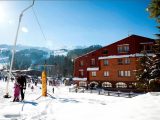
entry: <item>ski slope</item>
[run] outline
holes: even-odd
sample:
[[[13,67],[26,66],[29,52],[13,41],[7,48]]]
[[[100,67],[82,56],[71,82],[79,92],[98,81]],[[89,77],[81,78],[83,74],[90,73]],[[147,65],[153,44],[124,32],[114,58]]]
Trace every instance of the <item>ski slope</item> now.
[[[160,120],[160,93],[149,93],[137,96],[132,98],[128,98],[102,95],[87,93],[77,93],[69,92],[69,87],[61,86],[55,88],[55,94],[52,93],[52,87],[48,85],[48,91],[53,97],[47,96],[49,97],[41,97],[41,93],[40,84],[36,87],[35,86],[33,91],[28,87],[25,92],[25,102],[10,102],[14,99],[11,97],[10,99],[2,98],[5,93],[6,83],[0,80],[0,120]],[[9,83],[9,93],[13,96],[13,83]],[[37,99],[39,97],[41,98]]]

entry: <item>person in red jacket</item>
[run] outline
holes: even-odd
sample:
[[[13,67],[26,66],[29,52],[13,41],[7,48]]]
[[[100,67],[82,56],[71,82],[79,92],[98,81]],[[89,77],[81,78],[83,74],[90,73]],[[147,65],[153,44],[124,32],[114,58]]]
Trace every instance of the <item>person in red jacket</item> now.
[[[20,89],[20,85],[16,82],[18,81],[15,81],[14,86],[14,97],[13,102],[19,102]]]

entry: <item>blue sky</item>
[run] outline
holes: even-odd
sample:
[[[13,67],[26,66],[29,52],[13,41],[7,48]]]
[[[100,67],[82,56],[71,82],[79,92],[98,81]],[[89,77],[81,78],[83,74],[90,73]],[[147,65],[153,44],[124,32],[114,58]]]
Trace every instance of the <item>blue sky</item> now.
[[[36,46],[47,47],[51,49],[55,49],[66,48],[71,49],[77,46],[87,46],[94,45],[98,44],[104,46],[110,44],[126,37],[130,34],[135,34],[151,38],[154,38],[154,34],[159,31],[155,28],[156,24],[154,19],[149,18],[149,14],[146,10],[146,8],[150,2],[150,0],[74,0],[54,0],[56,1],[48,0],[39,0],[35,2],[34,9],[36,13],[46,38],[46,41],[42,34],[38,25],[32,9],[30,9],[24,13],[22,20],[21,27],[18,38],[17,44],[32,46]],[[18,21],[19,13],[25,8],[33,2],[31,1],[0,1],[0,44],[8,44],[12,45],[14,42]]]

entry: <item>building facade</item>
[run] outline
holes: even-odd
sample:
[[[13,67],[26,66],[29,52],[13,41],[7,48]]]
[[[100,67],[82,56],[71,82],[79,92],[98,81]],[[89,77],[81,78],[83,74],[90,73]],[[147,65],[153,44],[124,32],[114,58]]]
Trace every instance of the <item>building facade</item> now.
[[[152,45],[153,47],[155,41],[152,39],[140,36],[134,35],[132,35],[128,37],[118,41],[114,43],[97,50],[91,52],[76,58],[74,61],[74,76],[73,80],[79,85],[77,86],[87,86],[93,83],[100,86],[110,88],[132,88],[135,83],[137,82],[135,70],[136,72],[138,65],[138,58],[144,56],[143,51],[147,52],[148,56],[152,56]]]

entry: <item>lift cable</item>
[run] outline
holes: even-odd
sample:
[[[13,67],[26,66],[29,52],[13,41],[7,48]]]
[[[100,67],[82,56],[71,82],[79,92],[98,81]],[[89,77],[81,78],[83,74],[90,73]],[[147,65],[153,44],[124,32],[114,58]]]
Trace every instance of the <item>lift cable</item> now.
[[[42,34],[43,37],[45,41],[47,41],[46,38],[46,37],[40,23],[35,11],[33,7],[32,6],[32,10],[35,17],[38,25]]]

